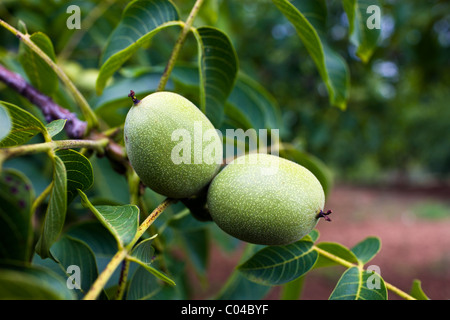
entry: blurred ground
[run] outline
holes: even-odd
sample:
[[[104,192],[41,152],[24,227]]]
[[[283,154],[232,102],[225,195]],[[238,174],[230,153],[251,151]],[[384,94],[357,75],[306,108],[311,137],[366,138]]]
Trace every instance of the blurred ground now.
[[[395,188],[375,189],[346,186],[339,186],[331,193],[327,206],[333,210],[333,221],[329,224],[322,220],[318,226],[320,233],[319,241],[333,241],[338,242],[350,248],[369,235],[380,237],[382,246],[380,252],[369,264],[378,265],[384,280],[396,286],[404,291],[408,292],[414,279],[421,279],[423,291],[432,299],[450,299],[450,189],[441,189],[427,188],[417,189]],[[325,269],[310,274],[306,281],[303,299],[324,299],[328,297],[341,274]],[[399,298],[394,294],[389,292],[389,299]]]
[[[408,293],[414,279],[421,279],[423,291],[432,299],[450,299],[450,189],[434,188],[409,189],[404,187],[372,188],[339,185],[334,188],[326,204],[326,209],[333,209],[332,222],[320,221],[317,227],[320,233],[319,241],[329,241],[338,242],[350,248],[368,236],[378,236],[381,240],[381,252],[368,264],[379,266],[383,279]],[[345,268],[338,266],[314,270],[307,275],[303,292],[302,299],[327,299]],[[218,290],[236,265],[239,253],[231,255],[216,250],[212,253],[208,277],[209,286],[207,290],[197,289],[194,298],[203,299],[210,293]],[[268,294],[267,299],[278,299],[280,288],[275,288]],[[389,299],[400,299],[394,293],[389,292]]]

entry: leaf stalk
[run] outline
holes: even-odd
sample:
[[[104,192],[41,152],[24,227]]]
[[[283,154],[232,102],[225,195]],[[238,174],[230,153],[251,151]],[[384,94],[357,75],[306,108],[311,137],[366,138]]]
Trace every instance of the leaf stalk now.
[[[104,148],[109,142],[109,138],[103,138],[98,140],[64,140],[50,141],[41,143],[24,145],[18,146],[17,147],[3,148],[0,149],[0,159],[5,160],[24,155],[34,154],[44,152],[49,152],[58,149],[85,148],[92,149],[98,152],[103,153]]]
[[[348,268],[354,267],[363,268],[361,267],[363,266],[354,264],[335,255],[331,253],[316,246],[313,246],[313,250],[314,249],[321,255],[339,264]],[[387,289],[395,293],[399,296],[407,300],[416,300],[416,299],[407,293],[389,283],[385,281],[385,285]]]
[[[180,51],[184,43],[186,38],[190,31],[196,16],[197,15],[204,0],[197,0],[192,8],[190,13],[176,42],[169,58],[169,60],[162,75],[158,86],[156,91],[163,91],[168,81],[170,75],[174,67],[176,61],[178,57]]]

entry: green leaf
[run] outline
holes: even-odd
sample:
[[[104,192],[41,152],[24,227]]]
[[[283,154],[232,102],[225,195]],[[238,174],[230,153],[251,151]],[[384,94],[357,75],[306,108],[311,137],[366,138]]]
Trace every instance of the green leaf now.
[[[129,244],[133,239],[137,231],[139,223],[139,208],[134,205],[112,206],[103,205],[99,206],[94,206],[83,192],[78,189],[78,192],[81,198],[82,205],[90,210],[97,218],[112,234],[116,240],[119,248],[121,248]]]
[[[329,299],[332,300],[387,300],[387,290],[383,279],[378,274],[355,267],[351,267],[344,272]]]
[[[75,299],[75,295],[73,291],[69,289],[66,284],[66,280],[54,273],[41,267],[31,266],[26,267],[10,267],[0,269],[0,300],[71,300]]]
[[[154,256],[154,249],[151,245],[153,238],[149,238],[140,242],[133,250],[127,258],[129,260],[137,263],[143,267],[149,272],[159,279],[171,285],[175,285],[175,282],[162,272],[156,269],[151,266]]]
[[[219,300],[262,300],[272,287],[260,284],[250,280],[241,273],[234,273],[227,284],[219,294],[217,298]]]
[[[319,231],[317,229],[313,229],[308,235],[310,237],[311,241],[316,242],[318,239],[320,235]]]
[[[200,89],[200,108],[214,125],[215,127],[219,127],[223,120],[225,103],[233,88],[236,79],[238,68],[238,58],[231,42],[227,35],[218,29],[211,27],[200,27],[193,32],[197,40],[199,49]]]
[[[49,123],[45,126],[47,131],[51,138],[52,137],[53,137],[62,131],[65,125],[67,120],[65,119],[58,119]]]
[[[331,104],[345,110],[349,91],[350,84],[348,67],[344,59],[331,49],[327,44],[321,32],[323,22],[326,15],[326,5],[324,1],[310,0],[296,1],[295,5],[287,0],[271,0],[296,29],[298,35],[302,41],[315,64],[321,77],[327,87],[330,103]],[[303,13],[302,9],[308,10],[312,10],[313,7],[313,12],[306,17],[309,11]],[[321,21],[318,17],[322,17]]]
[[[50,96],[54,93],[58,86],[58,78],[56,74],[52,69],[42,58],[26,45],[21,42],[20,45],[19,56],[19,60],[32,85],[41,92],[46,95]],[[52,61],[56,61],[53,45],[49,37],[45,34],[41,32],[37,32],[30,35],[30,40],[36,44]]]
[[[190,209],[184,209],[171,217],[168,221],[168,225],[172,228],[176,229],[181,232],[187,232],[194,231],[205,228],[205,222],[199,220],[193,217],[189,210]]]
[[[413,282],[413,284],[410,293],[411,296],[419,300],[430,300],[429,298],[424,292],[421,286],[421,281],[416,279]]]
[[[45,133],[46,131],[44,124],[30,113],[19,107],[4,101],[0,101],[0,147],[9,147],[23,144],[27,142],[38,133]]]
[[[344,246],[338,243],[330,242],[322,242],[316,245],[317,247],[334,255],[349,262],[356,264],[358,263],[358,260],[354,253]],[[333,266],[339,264],[335,262],[322,255],[319,255],[319,258],[314,268]]]
[[[251,281],[240,272],[239,273],[237,268],[235,270],[217,295],[216,299],[221,300],[259,300],[264,298],[271,288],[272,287],[264,285]],[[255,245],[247,243],[241,258],[241,262],[242,262],[250,258],[256,251],[262,247],[262,246]]]
[[[367,12],[368,7],[372,5],[376,6],[380,8],[379,2],[376,0],[341,0],[349,22],[349,28],[350,40],[357,48],[356,54],[364,63],[368,62],[377,46],[381,33],[381,28],[369,28],[367,25],[368,20],[371,16],[372,12]],[[379,17],[381,21],[381,11]]]
[[[117,244],[115,239],[111,233],[98,220],[90,220],[81,222],[73,226],[67,230],[66,234],[72,238],[77,239],[87,244],[97,257],[103,257],[107,258],[109,263],[110,258],[117,252]]]
[[[51,247],[51,253],[61,266],[65,272],[69,272],[68,277],[72,276],[72,273],[68,266],[75,266],[79,268],[80,274],[80,283],[77,284],[81,290],[75,290],[79,295],[79,299],[87,292],[98,277],[98,272],[94,254],[90,248],[83,242],[77,239],[65,235]],[[76,280],[76,276],[72,278]]]
[[[303,289],[305,280],[305,276],[302,276],[298,278],[283,285],[280,297],[281,300],[299,300],[300,297]]]
[[[75,150],[68,149],[66,150],[58,150],[56,154],[63,162],[65,166],[66,170],[67,178],[67,203],[69,203],[74,199],[77,194],[77,189],[84,191],[89,189],[93,185],[94,175],[92,166],[89,160],[83,155]]]
[[[109,86],[104,90],[102,95],[95,101],[95,113],[105,121],[111,127],[123,125],[127,112],[132,104],[131,100],[128,95],[131,88],[135,93],[139,100],[158,89],[157,88],[162,74],[161,72],[151,72],[130,78],[120,79]],[[173,85],[171,81],[166,84],[166,89],[169,90],[173,89]]]
[[[32,185],[28,178],[19,171],[12,169],[4,169],[1,173],[0,182],[0,260],[4,260],[8,259],[28,262],[31,257],[31,249],[33,236],[32,231],[32,218],[31,207],[34,196]]]
[[[81,241],[87,245],[91,249],[94,254],[99,274],[105,269],[112,258],[117,252],[117,243],[114,237],[106,227],[102,223],[95,219],[95,220],[84,221],[69,228],[66,233],[70,237]],[[117,268],[105,286],[105,288],[116,286],[119,281],[121,272],[120,268]]]
[[[236,128],[241,128],[245,130],[252,128],[257,130],[262,129],[279,129],[283,128],[280,109],[277,102],[269,92],[257,82],[245,74],[240,73],[233,90],[229,96],[225,110],[226,117],[236,124]]]
[[[150,273],[143,267],[139,266],[134,273],[131,278],[129,287],[126,298],[128,300],[150,300],[161,291],[162,287],[158,282],[157,278]]]
[[[234,128],[239,128],[246,130],[251,128],[256,129],[278,129],[283,130],[283,127],[280,108],[273,96],[259,83],[244,73],[239,72],[232,91],[228,97],[225,106],[225,110],[224,123],[232,124]],[[192,65],[177,65],[173,70],[171,76],[175,83],[192,89],[192,91],[198,89],[199,79],[197,68]]]
[[[153,240],[154,237],[151,238],[149,238],[142,241],[135,247],[131,253],[130,258],[139,260],[141,265],[142,263],[144,267],[150,266],[152,263],[154,258],[155,250],[152,246],[151,244]]]
[[[353,247],[351,250],[361,263],[364,264],[368,262],[380,251],[381,247],[381,243],[379,238],[375,237],[368,237]]]
[[[137,0],[131,2],[125,9],[118,25],[111,35],[103,52],[100,64],[101,66],[96,85],[97,94],[101,94],[105,86],[107,81],[139,48],[147,45],[155,34],[165,28],[176,25],[181,25],[176,7],[170,1],[164,0]]]
[[[292,146],[288,144],[283,144],[283,148],[279,152],[280,156],[284,158],[288,159],[299,164],[303,166],[312,172],[321,184],[323,189],[326,196],[328,196],[332,188],[333,184],[333,179],[332,172],[328,168],[321,160],[314,156],[306,152],[299,150]]]
[[[50,195],[49,202],[45,216],[40,237],[36,245],[36,253],[38,253],[40,257],[44,259],[48,257],[51,257],[50,248],[54,242],[58,239],[64,225],[66,215],[67,203],[67,179],[66,170],[63,161],[58,157],[56,156],[52,158],[54,167],[52,187]]]
[[[208,233],[205,227],[199,229],[181,232],[180,234],[182,238],[184,248],[186,253],[195,270],[199,276],[203,276],[206,274],[209,257],[209,243],[210,238]]]
[[[309,271],[314,265],[318,257],[318,253],[314,250],[312,241],[300,240],[292,244],[281,246],[268,246],[259,251],[244,263],[239,266],[238,270],[244,274],[249,279],[255,282],[266,285],[277,285],[286,283],[299,277]]]

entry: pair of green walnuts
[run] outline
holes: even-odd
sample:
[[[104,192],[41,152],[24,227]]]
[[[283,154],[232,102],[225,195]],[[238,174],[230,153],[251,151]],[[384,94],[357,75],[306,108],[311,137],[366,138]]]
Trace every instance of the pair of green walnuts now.
[[[131,90],[130,95],[134,103],[127,115],[124,127],[125,144],[130,163],[143,183],[152,190],[169,198],[182,199],[193,197],[202,192],[206,193],[206,206],[213,221],[225,232],[241,240],[252,243],[267,245],[283,245],[297,241],[310,232],[316,225],[320,217],[329,219],[323,211],[325,196],[321,184],[311,172],[302,166],[291,161],[269,154],[250,154],[239,157],[223,167],[221,161],[194,163],[205,149],[214,150],[216,158],[222,159],[223,148],[221,139],[210,121],[194,104],[179,94],[168,92],[155,92],[138,101]],[[205,132],[215,132],[207,139],[203,139],[198,146],[197,136]],[[179,149],[180,138],[186,139],[183,149]],[[174,156],[183,158],[191,161],[174,161]],[[188,137],[179,133],[188,133]]]

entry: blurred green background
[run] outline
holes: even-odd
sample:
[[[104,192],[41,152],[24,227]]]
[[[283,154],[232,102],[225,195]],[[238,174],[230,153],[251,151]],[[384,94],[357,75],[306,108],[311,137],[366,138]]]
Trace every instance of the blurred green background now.
[[[331,168],[338,179],[371,183],[402,181],[420,183],[448,179],[450,170],[450,3],[446,1],[382,1],[381,43],[368,64],[363,64],[354,54],[355,48],[348,40],[348,24],[346,16],[339,1],[327,1],[329,8],[327,36],[333,47],[348,61],[351,77],[351,88],[347,110],[343,111],[329,106],[326,90],[310,57],[299,41],[294,29],[267,1],[229,1],[222,12],[227,14],[219,16],[235,43],[243,70],[255,76],[275,96],[284,112],[285,123],[290,129],[289,138],[324,161]]]
[[[194,25],[210,25],[218,27],[230,37],[238,54],[240,70],[257,81],[275,98],[282,112],[283,140],[319,158],[332,170],[336,181],[375,185],[397,184],[432,185],[448,183],[450,176],[450,13],[450,2],[433,0],[407,1],[379,1],[382,11],[381,40],[370,61],[364,65],[355,54],[356,48],[349,40],[347,19],[340,1],[327,1],[327,41],[347,61],[351,78],[349,99],[346,111],[330,106],[326,88],[310,56],[291,25],[269,0],[206,0]],[[423,279],[427,290],[438,297],[448,298],[449,293],[441,288],[450,281],[448,246],[442,240],[448,239],[448,195],[445,202],[431,200],[419,202],[410,201],[414,194],[405,199],[394,193],[395,205],[387,198],[350,189],[335,193],[329,204],[338,215],[332,224],[320,224],[322,235],[350,246],[355,238],[375,233],[385,241],[386,262],[383,273],[397,261],[399,271],[394,278],[405,288],[409,287],[412,277]],[[52,40],[59,63],[93,106],[101,105],[94,91],[101,53],[110,34],[119,21],[128,0],[85,0],[73,1],[51,0],[0,0],[0,18],[18,28],[23,20],[29,33],[42,31]],[[163,69],[179,33],[178,27],[158,32],[149,48],[141,48],[114,77],[128,81],[124,87],[149,90],[158,84],[159,76],[149,73]],[[124,177],[116,173],[105,158],[91,157],[95,178],[95,202],[108,201],[119,204],[129,203],[128,185]],[[16,158],[7,165],[20,169],[32,182],[37,196],[50,184],[52,166],[47,157],[42,155]],[[0,63],[19,73],[26,75],[18,60],[19,40],[0,27]],[[427,270],[426,274],[405,274],[404,270],[410,256],[417,256],[430,252],[431,248],[445,252],[435,265],[437,272]],[[124,93],[116,91],[110,103],[103,104],[101,115],[116,123],[123,119],[130,104]],[[16,104],[40,116],[39,110],[0,82],[0,99]],[[73,3],[81,8],[82,30],[66,29],[67,7]],[[197,45],[191,34],[183,47],[179,61],[197,62]],[[75,102],[61,86],[53,97],[62,106],[78,113]],[[180,10],[182,20],[186,18],[195,0],[172,0]],[[426,229],[423,224],[417,224],[414,230],[404,227],[413,225],[416,217],[436,221],[425,235],[418,232]],[[356,222],[381,216],[387,219],[382,226],[368,224],[364,230]],[[215,256],[227,274],[236,265],[235,261],[228,265]],[[126,107],[116,115],[114,102]],[[395,226],[394,216],[400,219],[400,229],[387,228]],[[429,234],[439,237],[439,246],[429,239]],[[336,277],[325,291],[328,296],[336,282]],[[70,209],[75,212],[81,208],[78,202]],[[158,200],[151,194],[148,198],[156,204]],[[316,282],[311,292],[319,290]],[[436,278],[425,280],[430,273]],[[119,104],[117,96],[125,97]],[[169,83],[168,89],[173,89],[173,83]]]
[[[274,6],[271,1],[241,1],[207,0],[195,24],[205,24],[217,26],[229,35],[237,51],[241,70],[259,81],[275,98],[282,109],[286,135],[285,139],[323,160],[333,171],[337,179],[363,183],[402,182],[424,183],[448,180],[450,172],[450,34],[450,5],[448,1],[427,0],[415,1],[382,1],[382,34],[379,47],[366,65],[355,56],[355,48],[348,39],[348,22],[340,1],[328,1],[327,37],[331,45],[347,60],[351,76],[351,87],[347,110],[342,111],[329,105],[326,89],[313,62],[290,24]],[[52,39],[57,55],[67,55],[68,61],[60,60],[69,74],[73,72],[75,81],[90,99],[95,99],[94,82],[101,51],[111,31],[119,20],[122,9],[129,1],[103,1],[103,14],[87,29],[83,26],[80,40],[73,49],[67,51],[67,44],[73,41],[74,30],[60,27],[68,16],[65,10],[69,4],[79,5],[84,18],[95,9],[95,1],[31,1],[3,0],[0,5],[0,17],[17,27],[19,19],[25,21],[29,33],[43,31]],[[175,29],[162,32],[156,36],[150,50],[140,50],[129,64],[146,66],[164,65],[179,31]],[[5,30],[0,30],[0,58],[4,63],[17,65],[6,51],[16,51],[18,46],[17,40]],[[189,37],[179,59],[186,61],[196,59],[196,43]],[[194,1],[175,0],[175,4],[180,8],[182,17],[186,17]],[[0,98],[14,103],[17,98],[0,84]],[[71,99],[60,93],[60,104],[70,108]]]

